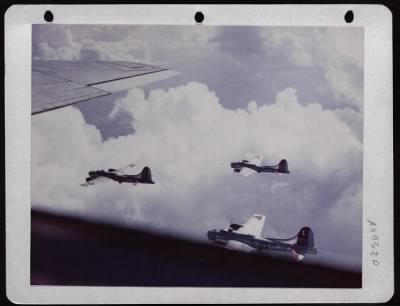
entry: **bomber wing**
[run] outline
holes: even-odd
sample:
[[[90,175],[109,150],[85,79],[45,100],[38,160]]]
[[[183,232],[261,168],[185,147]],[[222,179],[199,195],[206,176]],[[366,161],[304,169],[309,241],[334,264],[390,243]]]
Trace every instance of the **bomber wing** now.
[[[259,166],[261,165],[261,161],[262,159],[260,155],[256,155],[251,161],[248,162],[251,164],[255,164],[253,165]]]
[[[239,173],[242,176],[248,176],[252,174],[256,173],[256,171],[252,169],[246,167],[242,167]]]
[[[109,169],[110,172],[116,172],[121,174],[125,174],[124,171],[129,168],[132,168],[136,166],[135,164],[129,164],[129,165],[116,169]]]
[[[248,176],[252,174],[256,173],[256,171],[252,169],[246,167],[242,167],[239,173],[240,175],[244,176]],[[256,166],[260,166],[261,162],[262,159],[260,155],[256,155],[256,157],[246,163],[254,165]]]
[[[80,186],[86,187],[102,183],[105,183],[113,181],[112,179],[105,177],[98,177],[96,178],[81,184]]]
[[[251,218],[242,225],[236,232],[239,233],[244,234],[248,234],[252,235],[256,237],[261,237],[261,234],[265,223],[266,217],[263,215],[258,214],[254,214]]]
[[[239,174],[242,176],[248,176],[252,174],[256,173],[256,171],[252,169],[245,167],[244,167],[240,170]]]
[[[147,84],[179,74],[179,72],[160,67],[139,63],[120,61],[72,61],[50,60],[32,60],[32,115],[56,109],[110,94],[116,92]]]

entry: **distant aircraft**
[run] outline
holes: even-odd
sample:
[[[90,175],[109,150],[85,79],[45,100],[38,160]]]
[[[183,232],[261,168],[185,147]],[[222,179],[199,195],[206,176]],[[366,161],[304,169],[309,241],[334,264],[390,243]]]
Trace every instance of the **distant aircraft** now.
[[[224,230],[216,230],[208,231],[207,235],[209,240],[213,241],[213,245],[224,247],[230,249],[250,252],[253,251],[264,251],[268,250],[286,252],[291,252],[298,261],[302,261],[307,253],[313,254],[317,254],[317,250],[314,246],[314,240],[313,231],[308,227],[302,227],[297,235],[287,239],[267,238],[260,237],[263,229],[266,217],[264,215],[254,214],[249,220],[242,225],[236,224],[231,224],[229,228]]]
[[[254,173],[259,172],[257,173],[264,172],[268,172],[280,174],[285,173],[290,173],[288,169],[288,164],[286,160],[282,159],[277,165],[271,166],[261,166],[261,158],[258,154],[254,159],[250,161],[246,160],[242,160],[241,162],[231,162],[231,166],[234,170],[234,172],[238,173],[243,176],[248,176]]]
[[[32,60],[32,105],[31,113],[34,115],[64,107],[103,96],[109,95],[116,92],[148,84],[177,75],[180,72],[164,68],[140,63],[121,61],[75,61],[53,60]]]
[[[146,184],[156,184],[152,180],[151,171],[149,167],[144,167],[142,171],[138,174],[132,175],[125,174],[122,170],[126,168],[131,168],[135,167],[135,164],[131,164],[127,166],[119,169],[113,169],[111,168],[107,170],[101,170],[91,171],[87,174],[90,175],[86,178],[86,182],[80,185],[85,187],[93,185],[100,183],[111,181],[115,181],[119,183],[130,183],[134,185],[139,183]]]

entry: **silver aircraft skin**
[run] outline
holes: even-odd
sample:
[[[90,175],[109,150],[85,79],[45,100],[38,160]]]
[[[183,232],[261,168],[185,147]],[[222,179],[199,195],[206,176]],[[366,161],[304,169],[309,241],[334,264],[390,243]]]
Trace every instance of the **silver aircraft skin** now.
[[[31,114],[34,115],[90,100],[117,92],[148,84],[174,76],[179,74],[179,72],[161,67],[140,63],[121,61],[83,61],[79,60],[75,61],[59,60],[32,60],[32,105]]]
[[[317,254],[317,250],[314,246],[314,238],[313,231],[307,226],[301,228],[295,236],[286,239],[272,238],[265,238],[260,236],[262,232],[266,218],[264,215],[258,214],[254,214],[249,220],[242,225],[232,223],[228,229],[208,231],[207,235],[209,240],[215,245],[229,249],[247,252],[268,251],[289,252],[294,256],[297,261],[302,261],[306,254]]]
[[[231,165],[235,173],[238,173],[243,176],[248,176],[255,173],[266,172],[280,174],[288,174],[290,173],[286,159],[282,159],[277,165],[269,166],[262,166],[261,163],[262,158],[257,154],[254,159],[250,160],[244,160],[237,162],[232,162]]]

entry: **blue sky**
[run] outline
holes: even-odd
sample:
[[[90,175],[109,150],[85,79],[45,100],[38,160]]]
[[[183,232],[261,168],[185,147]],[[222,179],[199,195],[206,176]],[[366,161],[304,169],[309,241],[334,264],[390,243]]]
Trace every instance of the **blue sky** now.
[[[309,27],[249,27],[159,26],[101,26],[35,25],[33,29],[32,58],[72,60],[120,60],[141,62],[179,70],[181,74],[170,79],[52,112],[34,116],[32,120],[32,206],[106,221],[144,227],[163,232],[169,232],[202,240],[208,229],[223,228],[231,221],[242,222],[254,213],[264,213],[268,218],[263,234],[270,237],[291,236],[304,224],[314,228],[317,247],[356,256],[361,260],[362,217],[363,33],[362,28],[346,27],[317,28]],[[88,170],[122,166],[133,162],[140,166],[147,165],[152,168],[157,185],[132,187],[112,184],[85,189],[79,186]],[[281,157],[288,160],[291,174],[283,176],[263,174],[243,178],[234,175],[228,164],[254,154],[261,154],[264,164],[275,164]]]

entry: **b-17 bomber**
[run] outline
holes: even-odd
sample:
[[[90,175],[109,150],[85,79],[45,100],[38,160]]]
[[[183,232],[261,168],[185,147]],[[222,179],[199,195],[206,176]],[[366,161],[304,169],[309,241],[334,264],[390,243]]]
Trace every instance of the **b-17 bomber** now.
[[[129,183],[135,185],[140,184],[138,183],[145,184],[156,184],[152,179],[151,171],[149,167],[145,166],[140,173],[136,174],[127,174],[122,171],[126,168],[131,168],[135,167],[135,164],[131,164],[127,166],[119,169],[113,169],[111,168],[107,170],[101,170],[89,171],[88,176],[85,183],[80,185],[85,187],[89,186],[94,185],[98,183],[102,183],[110,181],[114,181],[120,183]]]
[[[288,169],[288,163],[286,159],[282,159],[277,165],[271,166],[261,166],[261,158],[258,154],[255,158],[250,161],[248,160],[243,160],[239,162],[232,162],[231,165],[235,173],[238,173],[243,176],[248,176],[255,173],[266,172],[280,174],[287,174],[291,172]]]
[[[242,225],[238,224],[231,224],[228,229],[216,230],[208,231],[207,235],[208,239],[212,241],[214,245],[228,249],[248,252],[257,251],[269,251],[290,252],[297,261],[302,261],[306,254],[317,254],[317,250],[314,246],[314,235],[312,229],[307,226],[301,228],[295,236],[288,238],[265,238],[260,236],[262,232],[266,218],[264,215],[254,214],[249,220]]]

